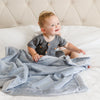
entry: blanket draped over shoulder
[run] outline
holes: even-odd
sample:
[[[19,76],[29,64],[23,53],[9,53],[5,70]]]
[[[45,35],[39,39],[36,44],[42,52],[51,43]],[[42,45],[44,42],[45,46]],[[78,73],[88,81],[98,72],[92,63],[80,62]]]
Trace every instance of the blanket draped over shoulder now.
[[[74,93],[83,92],[87,90],[87,88],[81,78],[79,74],[78,76],[78,73],[87,69],[89,64],[89,57],[83,57],[72,59],[71,60],[69,56],[64,56],[57,58],[58,57],[47,56],[43,56],[37,63],[32,60],[32,58],[28,52],[24,50],[19,50],[13,47],[7,47],[6,50],[6,55],[4,58],[0,59],[0,83],[1,91],[10,95],[14,95],[18,96],[19,95],[32,96],[36,95],[37,96],[43,96],[58,95]]]

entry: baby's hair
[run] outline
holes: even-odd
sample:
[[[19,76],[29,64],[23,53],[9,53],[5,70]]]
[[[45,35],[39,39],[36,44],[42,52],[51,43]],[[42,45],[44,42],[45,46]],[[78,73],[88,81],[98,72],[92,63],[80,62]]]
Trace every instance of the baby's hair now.
[[[45,20],[45,19],[55,15],[53,12],[49,11],[42,11],[39,16],[39,18],[38,22],[40,27],[43,27]]]

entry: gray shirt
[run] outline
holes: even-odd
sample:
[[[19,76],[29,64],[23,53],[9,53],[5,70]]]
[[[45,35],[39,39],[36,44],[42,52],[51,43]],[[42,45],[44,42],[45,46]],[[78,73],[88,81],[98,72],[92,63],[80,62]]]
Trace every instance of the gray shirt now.
[[[56,48],[65,46],[67,42],[66,40],[61,37],[57,35],[55,35],[55,37],[52,41],[48,42],[45,40],[43,34],[41,34],[35,37],[27,44],[28,46],[29,47],[30,47],[36,50],[36,52],[40,55],[48,55],[55,56]]]

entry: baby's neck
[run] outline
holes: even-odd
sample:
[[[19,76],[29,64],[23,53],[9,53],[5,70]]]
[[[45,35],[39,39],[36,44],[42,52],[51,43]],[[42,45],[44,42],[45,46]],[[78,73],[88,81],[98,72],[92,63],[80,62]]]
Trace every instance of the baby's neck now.
[[[47,42],[51,42],[55,37],[55,35],[48,35],[43,33],[44,38]]]

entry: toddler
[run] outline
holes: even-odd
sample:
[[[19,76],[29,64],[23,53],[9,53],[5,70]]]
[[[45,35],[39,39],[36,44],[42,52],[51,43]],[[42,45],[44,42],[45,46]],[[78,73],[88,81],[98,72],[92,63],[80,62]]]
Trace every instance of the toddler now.
[[[82,50],[73,45],[72,43],[68,42],[60,36],[60,31],[61,27],[58,17],[52,12],[48,11],[44,11],[40,13],[39,19],[38,21],[42,34],[39,35],[33,38],[28,44],[28,50],[32,57],[35,62],[36,62],[44,55],[56,56],[59,57],[57,56],[61,54],[62,56],[63,54],[68,55],[72,58],[74,58],[78,57],[77,53],[81,53],[85,54],[86,53]],[[66,48],[66,49],[58,51],[56,50],[58,47],[62,47]]]

